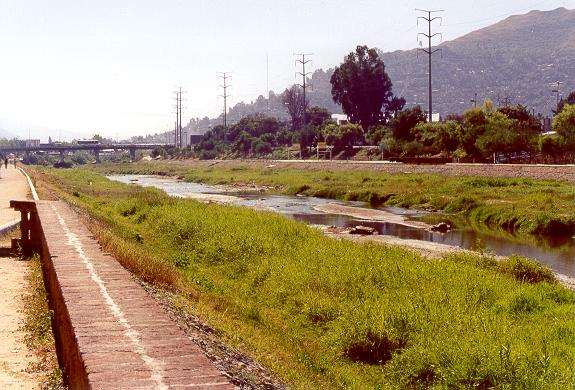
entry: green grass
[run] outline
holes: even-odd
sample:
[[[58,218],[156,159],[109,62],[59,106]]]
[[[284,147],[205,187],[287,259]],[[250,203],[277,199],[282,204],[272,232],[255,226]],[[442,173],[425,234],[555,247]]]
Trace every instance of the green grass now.
[[[25,333],[23,342],[24,341],[29,350],[33,352],[36,358],[35,364],[27,369],[39,375],[41,379],[41,388],[49,390],[64,389],[61,370],[59,369],[57,358],[54,338],[51,325],[52,313],[49,308],[47,295],[44,286],[40,261],[38,256],[28,260],[29,267],[26,277],[28,288],[23,297],[23,311],[25,318],[22,329]]]
[[[292,195],[299,194],[337,199],[366,201],[376,206],[383,205],[413,208],[433,209],[455,214],[457,218],[463,218],[468,225],[478,230],[490,229],[507,231],[516,234],[561,235],[569,236],[575,234],[575,188],[572,183],[548,180],[536,180],[521,178],[455,177],[424,174],[385,174],[367,171],[325,170],[311,168],[303,170],[282,167],[264,168],[251,168],[239,165],[234,167],[226,166],[188,165],[184,162],[148,163],[97,166],[93,169],[108,173],[129,173],[175,175],[183,178],[187,181],[214,184],[257,184],[269,186],[272,192]]]
[[[397,248],[329,239],[316,230],[276,214],[170,198],[160,191],[111,182],[89,170],[45,170],[36,179],[57,185],[66,199],[87,210],[100,225],[97,232],[106,250],[110,250],[136,273],[151,281],[182,292],[178,305],[203,317],[228,341],[260,360],[296,388],[503,388],[526,389],[572,388],[575,384],[575,293],[556,284],[549,271],[526,259],[517,257],[498,263],[486,256],[452,255],[437,261],[429,261],[411,252]],[[413,188],[436,178],[424,177]]]

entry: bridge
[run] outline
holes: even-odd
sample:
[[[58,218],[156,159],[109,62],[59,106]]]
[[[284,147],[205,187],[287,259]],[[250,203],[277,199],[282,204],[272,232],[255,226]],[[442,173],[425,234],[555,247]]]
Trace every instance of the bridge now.
[[[116,150],[129,150],[131,161],[135,161],[137,150],[152,150],[158,148],[168,148],[174,146],[170,144],[130,144],[126,143],[104,144],[66,144],[55,143],[51,144],[42,144],[35,146],[0,146],[0,155],[6,155],[10,153],[19,154],[23,153],[54,152],[59,152],[62,160],[68,151],[90,151],[94,153],[97,162],[100,163],[100,153],[103,151]]]

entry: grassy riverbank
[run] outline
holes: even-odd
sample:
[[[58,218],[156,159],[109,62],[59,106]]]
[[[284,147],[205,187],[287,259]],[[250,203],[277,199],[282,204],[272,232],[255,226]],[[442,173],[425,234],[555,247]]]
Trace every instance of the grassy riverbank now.
[[[181,292],[180,306],[205,318],[226,340],[256,357],[296,388],[490,388],[568,388],[575,385],[575,294],[554,283],[551,272],[523,259],[515,258],[499,264],[486,257],[454,255],[438,261],[429,261],[405,250],[329,239],[316,230],[276,214],[172,198],[160,191],[111,182],[89,170],[47,170],[35,175],[41,191],[45,182],[56,188],[60,196],[88,211],[94,223],[93,228],[106,250],[112,252],[126,267],[147,280]]]
[[[269,187],[272,192],[294,195],[299,194],[337,199],[366,201],[376,205],[385,205],[439,210],[454,214],[459,218],[465,219],[470,226],[480,230],[485,228],[522,234],[571,235],[575,234],[575,188],[572,183],[549,180],[536,180],[521,178],[451,177],[435,175],[407,173],[399,174],[384,174],[376,172],[315,169],[299,170],[277,166],[271,168],[251,167],[247,164],[239,163],[235,166],[188,165],[181,162],[152,162],[150,163],[106,165],[97,168],[100,172],[121,173],[159,174],[180,176],[188,181],[232,185],[256,184]]]

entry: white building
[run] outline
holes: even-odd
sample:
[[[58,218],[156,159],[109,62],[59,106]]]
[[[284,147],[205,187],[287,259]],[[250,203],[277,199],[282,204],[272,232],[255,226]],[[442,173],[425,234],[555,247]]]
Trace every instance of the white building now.
[[[349,123],[349,119],[347,115],[343,114],[333,114],[332,113],[331,118],[337,125],[344,125]]]

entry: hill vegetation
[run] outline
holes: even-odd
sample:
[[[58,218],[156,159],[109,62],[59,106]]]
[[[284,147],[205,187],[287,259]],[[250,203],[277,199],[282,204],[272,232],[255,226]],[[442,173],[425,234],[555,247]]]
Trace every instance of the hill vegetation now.
[[[552,11],[533,11],[523,15],[512,16],[500,22],[440,45],[443,54],[434,55],[433,64],[434,111],[444,116],[453,113],[461,113],[472,105],[471,101],[476,93],[479,101],[489,98],[498,106],[506,101],[513,105],[520,104],[537,113],[547,116],[555,109],[554,83],[560,80],[563,97],[575,89],[575,80],[571,76],[575,74],[575,64],[572,60],[575,56],[575,10],[560,8]],[[394,86],[394,95],[406,98],[406,107],[427,106],[427,66],[426,57],[418,56],[415,50],[386,52],[380,50],[380,57],[384,60],[387,72]],[[230,109],[228,119],[235,122],[246,116],[258,113],[272,116],[287,121],[289,117],[281,98],[281,93],[271,91],[268,99],[262,95],[250,103],[239,103]],[[315,70],[309,80],[311,87],[308,94],[311,106],[318,106],[334,113],[342,112],[341,107],[332,101],[330,79],[335,68]],[[193,119],[188,126],[197,134],[202,134],[210,128],[222,123],[221,118],[209,119]]]

